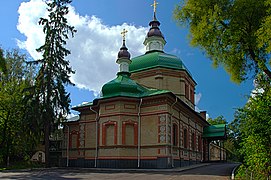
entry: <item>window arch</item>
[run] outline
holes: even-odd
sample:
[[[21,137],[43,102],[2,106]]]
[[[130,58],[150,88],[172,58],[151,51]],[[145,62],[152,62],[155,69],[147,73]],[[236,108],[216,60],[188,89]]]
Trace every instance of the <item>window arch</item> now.
[[[173,132],[172,137],[173,143],[172,141],[173,145],[173,146],[177,146],[178,144],[178,128],[177,124],[173,124],[173,127],[172,134]]]
[[[184,148],[187,148],[188,141],[187,143],[188,136],[187,129],[184,129],[184,134],[183,132],[184,135],[183,140],[184,144]]]

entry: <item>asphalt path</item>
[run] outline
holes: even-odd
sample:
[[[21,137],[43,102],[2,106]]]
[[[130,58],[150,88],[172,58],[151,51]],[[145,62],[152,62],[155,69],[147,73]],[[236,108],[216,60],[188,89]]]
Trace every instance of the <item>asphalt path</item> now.
[[[47,180],[80,180],[84,179],[97,180],[143,180],[204,180],[226,180],[230,179],[231,173],[233,169],[238,164],[226,163],[213,163],[201,167],[197,167],[192,169],[181,169],[163,170],[134,170],[108,170],[82,169],[64,169],[56,168],[48,169],[32,170],[12,171],[8,171],[0,172],[0,179],[16,179],[23,180],[27,179],[40,180],[44,179]]]

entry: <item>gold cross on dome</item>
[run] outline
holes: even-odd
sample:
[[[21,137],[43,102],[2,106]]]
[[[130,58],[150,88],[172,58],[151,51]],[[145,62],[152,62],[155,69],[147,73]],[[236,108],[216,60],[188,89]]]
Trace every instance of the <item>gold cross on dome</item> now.
[[[124,28],[122,32],[121,33],[121,34],[123,38],[123,40],[125,40],[126,34],[128,31]]]
[[[154,2],[151,6],[155,7],[154,8],[154,11],[155,13],[157,8],[158,2],[155,1],[157,0],[154,0]]]

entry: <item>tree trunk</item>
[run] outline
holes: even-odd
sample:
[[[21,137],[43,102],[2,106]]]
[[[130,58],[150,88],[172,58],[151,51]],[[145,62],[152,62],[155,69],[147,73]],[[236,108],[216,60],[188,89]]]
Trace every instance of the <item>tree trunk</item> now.
[[[49,150],[50,142],[49,138],[50,132],[50,122],[48,118],[49,117],[47,117],[44,122],[44,133],[45,149],[45,167],[48,167],[46,168],[50,167],[50,155]]]
[[[6,165],[8,168],[10,164],[9,159],[9,153],[10,149],[9,151],[10,147],[10,146],[9,142],[10,140],[9,136],[10,138],[9,127],[7,131],[8,132],[7,136],[6,147]]]
[[[259,68],[260,69],[268,76],[271,81],[271,72],[265,64],[261,64],[259,60],[257,59],[255,54],[253,50],[252,49],[251,47],[249,50],[250,55],[253,60],[257,65]]]

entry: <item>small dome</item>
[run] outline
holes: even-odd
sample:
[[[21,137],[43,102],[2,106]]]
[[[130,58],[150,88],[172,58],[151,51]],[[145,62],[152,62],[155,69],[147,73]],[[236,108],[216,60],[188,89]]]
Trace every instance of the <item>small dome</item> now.
[[[163,38],[164,38],[164,37],[160,30],[158,29],[160,28],[152,28],[152,30],[151,28],[147,34],[147,37],[155,36],[159,36]]]
[[[122,47],[121,47],[119,52],[118,53],[118,58],[125,58],[130,59],[130,55],[131,56],[129,52],[128,53],[128,49],[125,45],[125,40],[123,40],[123,44]]]
[[[162,33],[159,28],[160,22],[156,20],[154,20],[150,22],[149,25],[150,27],[151,25],[151,27],[148,33],[147,32],[147,37],[156,36],[158,36],[164,38],[163,34]]]
[[[102,97],[104,98],[121,96],[130,97],[140,97],[143,93],[147,91],[144,87],[141,86],[131,79],[130,78],[130,73],[126,72],[120,72],[117,74],[117,78],[105,84],[102,88]]]

